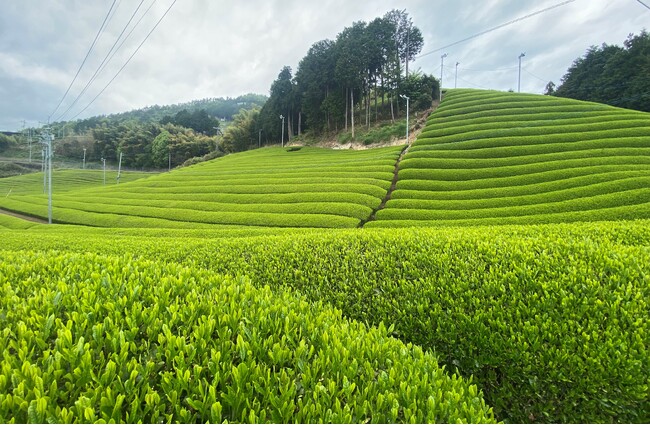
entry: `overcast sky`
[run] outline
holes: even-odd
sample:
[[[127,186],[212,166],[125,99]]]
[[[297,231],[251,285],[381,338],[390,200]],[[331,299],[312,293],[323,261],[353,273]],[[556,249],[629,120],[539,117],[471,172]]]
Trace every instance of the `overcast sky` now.
[[[353,0],[243,0],[230,2],[213,0],[177,0],[164,19],[117,78],[78,118],[119,112],[156,104],[162,105],[210,97],[233,97],[250,92],[266,94],[283,65],[290,65],[294,71],[312,43],[324,39],[334,39],[343,28],[359,20],[369,21],[393,9],[406,9],[423,34],[425,42],[422,55],[512,20],[557,4],[562,0],[375,0],[368,2]],[[52,115],[75,75],[114,0],[0,0],[0,130],[19,130],[25,119],[28,126],[37,126],[39,121],[56,120],[69,108],[106,56],[138,6],[141,0],[116,0],[114,10],[73,86],[58,110]],[[571,3],[446,49],[443,86],[453,88],[456,62],[460,62],[458,69],[458,86],[504,90],[517,89],[518,55],[523,52],[522,92],[542,93],[548,80],[558,82],[574,59],[584,54],[589,46],[605,43],[622,45],[628,34],[650,28],[650,11],[637,0],[576,0]],[[69,119],[78,114],[112,79],[174,0],[143,0],[140,9],[124,33],[123,38],[143,15],[140,23],[87,90],[62,118]],[[409,68],[440,76],[442,50],[418,58]]]

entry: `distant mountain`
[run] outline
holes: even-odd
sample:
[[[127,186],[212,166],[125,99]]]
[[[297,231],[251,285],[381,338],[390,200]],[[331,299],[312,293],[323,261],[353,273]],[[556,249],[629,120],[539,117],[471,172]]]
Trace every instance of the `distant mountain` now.
[[[100,116],[96,116],[74,122],[74,131],[78,133],[88,129],[92,129],[102,122],[120,123],[133,122],[144,124],[149,123],[158,122],[166,116],[172,116],[185,109],[190,112],[203,109],[211,116],[216,118],[223,119],[230,121],[234,115],[242,109],[251,109],[257,106],[262,107],[265,103],[268,97],[264,95],[250,93],[233,98],[207,98],[188,102],[169,105],[155,105],[120,113]],[[52,127],[55,129],[60,128],[62,123],[55,123]]]

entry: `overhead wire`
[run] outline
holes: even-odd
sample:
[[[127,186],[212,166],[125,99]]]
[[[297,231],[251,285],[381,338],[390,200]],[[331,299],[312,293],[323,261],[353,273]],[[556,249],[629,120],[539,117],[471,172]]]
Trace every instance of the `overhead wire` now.
[[[93,74],[84,87],[67,109],[55,120],[57,121],[61,120],[74,106],[88,89],[102,71],[109,58],[115,47],[141,7],[145,0],[141,0],[137,7],[117,38],[104,58]]]
[[[80,111],[74,116],[69,120],[73,120],[76,118],[95,102],[103,93],[124,69],[144,44],[175,4],[178,0],[174,0],[170,5],[165,12],[156,23],[143,40],[123,65],[112,78],[96,96]]]
[[[80,73],[88,58],[101,34],[105,28],[109,18],[117,0],[113,0],[110,8],[91,45],[83,60],[70,84],[59,102],[56,107],[53,111],[48,117],[48,123],[52,115],[56,112],[63,102]]]
[[[650,10],[650,6],[649,6],[641,0],[637,0],[637,2],[638,2],[644,6],[648,9]]]
[[[473,35],[463,39],[450,44],[428,52],[415,57],[415,59],[421,58],[430,54],[438,52],[473,39],[521,21],[546,12],[573,2],[577,0],[567,0],[562,2],[515,19],[505,23]]]

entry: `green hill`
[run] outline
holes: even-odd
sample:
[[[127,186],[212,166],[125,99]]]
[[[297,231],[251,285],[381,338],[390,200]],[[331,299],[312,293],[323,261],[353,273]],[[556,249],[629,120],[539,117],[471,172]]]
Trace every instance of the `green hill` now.
[[[650,114],[585,102],[531,95],[459,89],[449,91],[440,108],[431,115],[423,131],[400,163],[398,185],[385,209],[377,213],[377,220],[371,226],[406,226],[539,223],[650,218]]]
[[[99,186],[83,190],[59,190],[67,185],[59,181],[68,175],[62,172],[54,178],[53,217],[54,222],[104,227],[145,227],[162,228],[226,226],[299,227],[356,227],[378,207],[390,187],[395,163],[400,153],[400,146],[381,149],[359,151],[306,148],[267,148],[229,156],[213,161],[128,183]],[[31,194],[25,189],[0,199],[0,207],[42,218],[47,216],[47,198],[42,192],[42,183],[34,183]],[[42,178],[42,173],[32,176],[0,180],[0,193],[8,193],[25,180]],[[74,174],[78,180],[90,175],[96,180],[101,177],[101,171],[88,171],[83,174]]]

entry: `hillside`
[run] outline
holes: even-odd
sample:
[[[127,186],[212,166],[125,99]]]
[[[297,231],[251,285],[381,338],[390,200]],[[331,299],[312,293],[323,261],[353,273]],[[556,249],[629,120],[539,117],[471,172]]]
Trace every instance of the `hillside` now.
[[[55,189],[54,218],[57,222],[109,227],[190,227],[194,225],[298,227],[354,227],[367,221],[370,227],[505,224],[522,224],[650,218],[650,114],[585,102],[541,96],[473,90],[450,90],[440,107],[428,118],[427,125],[399,163],[397,178],[393,175],[402,147],[372,149],[362,152],[293,147],[253,150],[127,184],[64,193]],[[0,199],[0,207],[40,217],[46,214],[46,201],[36,185],[32,194],[13,193]],[[1,179],[0,193],[6,195],[17,183],[11,179]]]
[[[423,131],[400,163],[397,185],[385,209],[377,213],[377,220],[372,226],[419,226],[442,225],[518,224],[650,218],[650,114],[586,102],[533,95],[459,89],[449,90],[439,109],[431,115]]]
[[[132,182],[116,185],[114,179],[109,179],[109,185],[74,191],[56,189],[71,185],[65,181],[66,172],[54,177],[53,218],[55,222],[105,227],[152,227],[159,228],[225,225],[288,227],[355,227],[378,207],[390,187],[395,163],[402,147],[394,147],[360,151],[294,148],[267,148],[228,156],[223,158]],[[0,199],[0,207],[39,217],[47,217],[47,198],[42,192],[42,173],[28,177],[33,183],[33,190],[9,192],[27,178],[16,177],[0,180],[0,193],[7,194]],[[101,171],[87,171],[78,177],[101,179]]]

